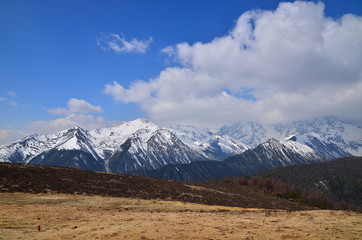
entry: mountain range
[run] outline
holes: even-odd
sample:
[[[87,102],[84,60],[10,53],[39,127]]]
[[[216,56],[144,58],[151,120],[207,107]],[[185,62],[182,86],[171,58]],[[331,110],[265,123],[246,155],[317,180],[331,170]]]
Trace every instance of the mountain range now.
[[[280,139],[288,139],[292,138],[296,141],[309,146],[318,152],[323,154],[330,159],[349,155],[362,156],[362,127],[343,121],[335,117],[324,117],[301,121],[296,121],[289,124],[264,124],[253,122],[238,123],[221,127],[218,132],[219,135],[226,135],[231,137],[238,141],[243,143],[251,147],[255,147],[261,143],[271,138]]]
[[[246,150],[245,152],[227,158],[222,162],[212,161],[195,162],[187,164],[168,165],[156,170],[144,170],[133,172],[130,174],[152,177],[171,179],[190,182],[196,182],[209,180],[217,178],[222,178],[235,176],[246,175],[267,170],[287,166],[326,161],[326,157],[307,146],[291,140],[281,140],[271,139],[252,149]]]
[[[108,128],[96,129],[88,131],[78,127],[73,128],[50,135],[34,135],[0,148],[0,161],[44,165],[62,166],[73,167],[82,169],[118,173],[125,173],[136,170],[145,169],[156,169],[168,164],[182,164],[189,163],[193,161],[200,161],[208,159],[206,155],[202,152],[192,148],[181,141],[170,131],[164,128],[158,126],[145,119],[136,119],[136,120],[124,123],[116,127]]]
[[[362,128],[333,117],[326,117],[305,121],[301,121],[290,124],[281,124],[267,125],[254,122],[238,123],[222,127],[216,130],[200,129],[193,126],[178,126],[166,128],[161,127],[145,119],[137,119],[115,127],[87,130],[77,127],[71,128],[51,135],[33,135],[7,145],[0,146],[0,162],[12,162],[30,164],[63,166],[114,173],[123,173],[162,177],[182,180],[195,181],[227,176],[233,176],[261,171],[283,166],[324,161],[330,159],[355,155],[362,156]]]

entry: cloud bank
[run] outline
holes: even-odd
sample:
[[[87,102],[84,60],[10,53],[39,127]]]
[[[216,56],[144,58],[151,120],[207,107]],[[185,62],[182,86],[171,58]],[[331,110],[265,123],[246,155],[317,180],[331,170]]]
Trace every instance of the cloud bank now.
[[[176,63],[176,67],[166,68],[156,77],[147,81],[137,81],[128,86],[123,86],[117,82],[105,85],[104,92],[111,95],[117,101],[126,103],[133,102],[139,104],[152,120],[168,124],[178,123],[213,126],[240,121],[253,120],[264,122],[283,122],[327,115],[338,116],[362,124],[362,17],[347,14],[338,19],[332,19],[324,16],[324,3],[302,2],[297,1],[293,3],[280,3],[275,11],[254,10],[243,13],[229,33],[206,43],[180,43],[174,46],[168,46],[161,51]]]
[[[138,40],[134,38],[130,41],[128,41],[123,37],[119,35],[114,33],[110,33],[106,34],[103,33],[98,39],[97,37],[97,43],[100,48],[107,51],[111,50],[117,53],[128,52],[130,52],[145,53],[147,49],[150,45],[153,40],[150,36],[147,40]]]

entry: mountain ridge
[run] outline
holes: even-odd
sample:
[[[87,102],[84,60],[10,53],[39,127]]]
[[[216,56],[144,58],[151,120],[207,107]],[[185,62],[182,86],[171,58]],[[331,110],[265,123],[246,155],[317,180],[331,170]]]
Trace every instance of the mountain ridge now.
[[[226,135],[230,136],[236,140],[244,143],[252,147],[255,147],[262,142],[264,142],[271,138],[284,139],[289,136],[293,135],[296,137],[296,141],[308,145],[313,148],[318,152],[318,147],[312,145],[308,139],[309,138],[317,137],[321,142],[332,144],[331,147],[335,149],[335,154],[330,157],[343,157],[345,152],[350,156],[362,156],[362,128],[341,120],[335,117],[327,116],[329,117],[324,117],[301,121],[297,121],[287,124],[264,124],[250,121],[242,123],[243,122],[222,126],[217,133],[221,135]]]
[[[167,129],[159,127],[150,121],[145,119],[137,119],[112,128],[105,128],[86,131],[79,127],[71,128],[54,134],[46,135],[36,135],[30,136],[16,142],[0,148],[0,161],[7,162],[19,162],[32,164],[45,165],[70,166],[84,169],[123,173],[130,171],[141,169],[155,169],[171,163],[189,163],[193,161],[200,161],[207,160],[213,156],[186,145]],[[95,169],[91,168],[96,165]]]
[[[278,141],[280,150],[284,139],[288,137],[288,143],[296,145],[294,150],[310,148],[323,155],[328,159],[352,156],[349,151],[359,152],[362,148],[362,129],[332,117],[311,120],[295,122],[289,125],[284,124],[272,125],[267,126],[256,122],[239,123],[223,127],[218,130],[211,131],[207,129],[201,129],[191,126],[185,126],[179,125],[175,127],[163,128],[146,119],[136,119],[114,127],[85,130],[79,127],[75,127],[52,134],[46,135],[32,135],[8,145],[0,147],[0,161],[7,162],[17,162],[44,165],[70,166],[78,168],[101,171],[121,173],[126,173],[142,171],[152,171],[160,169],[167,165],[179,165],[202,161],[212,162],[217,161],[221,162],[228,158],[253,150],[263,143],[272,143],[272,139]],[[273,167],[273,163],[269,162],[271,157],[264,156],[263,162],[266,166]],[[293,155],[294,159],[289,159],[290,164],[296,163],[300,160],[297,155]],[[284,158],[283,154],[276,152],[268,154],[278,156],[279,160]],[[248,159],[249,169],[256,168],[251,165],[252,160]],[[221,164],[209,163],[218,169]],[[252,154],[256,160],[258,155]],[[264,142],[255,143],[264,139]]]
[[[214,161],[192,162],[194,163],[179,165],[168,165],[156,170],[148,171],[143,170],[131,172],[131,174],[151,177],[171,179],[176,180],[190,182],[198,182],[227,177],[246,175],[271,169],[281,167],[292,165],[305,164],[315,162],[321,162],[326,160],[326,158],[309,147],[293,141],[280,141],[275,139],[271,139],[266,142],[261,144],[256,148],[247,150],[240,154],[226,158],[225,160],[220,162]]]

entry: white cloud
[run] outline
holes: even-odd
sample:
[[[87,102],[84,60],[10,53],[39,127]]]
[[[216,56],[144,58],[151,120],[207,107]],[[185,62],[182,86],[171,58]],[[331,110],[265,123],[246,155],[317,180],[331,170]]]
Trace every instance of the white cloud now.
[[[65,115],[62,117],[47,121],[32,121],[26,128],[27,132],[33,132],[43,134],[48,134],[57,132],[68,128],[75,127],[81,127],[88,130],[98,128],[114,126],[118,125],[122,122],[114,121],[107,121],[104,117],[91,115],[91,113],[101,113],[103,109],[99,106],[95,106],[89,103],[84,100],[72,98],[67,103],[67,108],[61,108],[49,109],[48,112],[54,115]]]
[[[7,95],[13,97],[17,96],[17,93],[13,91],[9,91],[8,90]]]
[[[4,97],[0,97],[0,101],[6,101],[8,99]]]
[[[34,132],[44,134],[48,134],[57,132],[68,128],[75,127],[81,127],[88,130],[98,128],[114,126],[118,125],[122,122],[113,121],[109,121],[104,118],[99,116],[95,116],[87,114],[71,114],[63,118],[60,118],[48,121],[35,121],[31,122],[27,128],[28,132]]]
[[[131,39],[133,40],[128,41],[123,37],[117,34],[113,33],[110,33],[106,34],[102,34],[98,39],[97,37],[97,42],[98,46],[102,48],[104,50],[112,50],[116,52],[117,53],[126,52],[130,52],[145,53],[147,49],[153,41],[154,40],[150,37],[146,40],[138,40],[135,38]]]
[[[98,113],[102,112],[102,108],[99,106],[95,106],[89,103],[84,100],[78,99],[73,99],[70,99],[67,103],[68,108],[61,108],[49,109],[48,112],[55,115],[66,115],[74,113],[79,113],[83,114],[90,113]]]
[[[104,92],[113,96],[116,101],[138,103],[147,113],[154,120],[171,124],[176,122],[210,126],[246,120],[255,120],[267,122],[282,122],[326,115],[342,116],[346,119],[362,123],[362,40],[362,18],[347,14],[338,19],[332,19],[324,16],[324,3],[302,2],[298,1],[293,3],[281,3],[275,11],[266,11],[258,10],[246,12],[240,16],[232,30],[226,35],[205,43],[198,42],[193,44],[182,43],[164,48],[162,52],[176,60],[182,66],[164,69],[156,78],[145,81],[136,81],[127,88],[116,82],[106,85]]]
[[[117,102],[134,102],[140,105],[153,120],[169,124],[178,123],[187,123],[212,126],[246,120],[255,120],[267,122],[280,122],[327,115],[341,116],[362,124],[362,31],[362,18],[347,14],[338,19],[332,19],[324,16],[324,3],[302,2],[298,1],[293,3],[280,3],[275,11],[255,10],[246,12],[240,16],[232,30],[226,35],[205,43],[198,42],[193,44],[182,43],[160,50],[182,66],[165,69],[155,78],[144,81],[137,81],[126,87],[116,82],[106,85],[104,92],[111,95]]]

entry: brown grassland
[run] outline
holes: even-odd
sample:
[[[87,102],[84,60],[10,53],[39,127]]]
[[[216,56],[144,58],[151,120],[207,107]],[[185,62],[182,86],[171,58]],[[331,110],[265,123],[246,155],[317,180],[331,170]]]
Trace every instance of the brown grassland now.
[[[157,199],[153,200],[148,200],[133,198],[125,198],[61,194],[0,193],[0,239],[157,239],[279,239],[362,239],[362,213],[347,211],[315,210],[295,211],[214,206]]]

